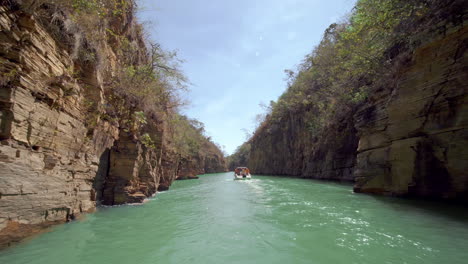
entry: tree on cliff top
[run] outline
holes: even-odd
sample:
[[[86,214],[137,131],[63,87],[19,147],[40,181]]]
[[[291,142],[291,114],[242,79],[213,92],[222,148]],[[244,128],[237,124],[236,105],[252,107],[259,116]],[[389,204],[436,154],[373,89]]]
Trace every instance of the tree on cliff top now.
[[[250,153],[251,147],[250,143],[246,142],[237,148],[233,154],[227,157],[228,169],[233,170],[237,167],[243,166],[247,166],[248,161],[250,157]]]
[[[144,28],[135,18],[136,0],[8,0],[7,4],[14,9],[29,12],[51,33],[61,47],[68,51],[77,62],[68,73],[86,87],[97,72],[102,82],[98,84],[104,88],[105,102],[101,102],[100,97],[83,103],[88,112],[87,122],[88,134],[92,135],[93,130],[100,121],[108,121],[119,127],[124,132],[131,133],[145,145],[152,148],[161,147],[163,133],[158,131],[169,126],[168,133],[164,133],[165,141],[173,146],[168,146],[183,156],[199,152],[201,146],[209,139],[204,135],[203,126],[200,122],[179,115],[180,107],[188,103],[179,96],[186,91],[188,80],[180,68],[182,62],[177,56],[177,52],[163,50],[160,45],[145,38]]]
[[[276,129],[281,129],[281,124],[295,115],[301,115],[309,133],[317,137],[329,126],[341,121],[344,116],[355,110],[361,104],[366,101],[369,93],[373,89],[387,87],[391,88],[398,73],[394,71],[399,68],[391,65],[406,63],[403,54],[411,55],[415,46],[421,42],[417,33],[426,30],[428,25],[436,24],[447,16],[462,19],[465,8],[462,0],[359,0],[350,14],[343,22],[330,25],[325,31],[321,41],[310,54],[306,55],[302,62],[295,71],[286,70],[287,89],[271,107],[249,142],[262,135]],[[245,149],[239,148],[231,158],[238,160],[240,156],[248,156],[240,153]]]
[[[311,53],[306,56],[295,72],[290,70],[286,70],[288,88],[272,106],[272,110],[265,120],[264,124],[280,123],[292,113],[311,112],[308,122],[312,133],[317,133],[330,124],[340,119],[343,113],[347,113],[366,100],[370,87],[384,86],[391,82],[395,72],[389,71],[396,55],[405,52],[411,53],[411,49],[414,45],[411,36],[418,30],[423,29],[422,24],[434,21],[434,17],[442,2],[446,5],[456,5],[461,1],[453,0],[436,1],[432,0],[359,0],[350,15],[344,22],[331,24],[325,31],[321,42]]]

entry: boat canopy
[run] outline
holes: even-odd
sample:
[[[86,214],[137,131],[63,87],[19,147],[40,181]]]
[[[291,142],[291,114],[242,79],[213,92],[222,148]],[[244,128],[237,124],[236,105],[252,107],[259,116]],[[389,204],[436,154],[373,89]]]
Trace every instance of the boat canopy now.
[[[235,169],[235,173],[238,174],[250,174],[250,170],[246,167],[238,167]]]

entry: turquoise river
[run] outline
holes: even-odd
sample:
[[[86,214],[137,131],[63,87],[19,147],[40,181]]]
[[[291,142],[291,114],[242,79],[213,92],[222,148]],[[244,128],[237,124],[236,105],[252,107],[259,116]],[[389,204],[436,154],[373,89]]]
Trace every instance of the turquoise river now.
[[[468,212],[466,208],[436,203],[354,194],[350,185],[299,179],[259,176],[247,181],[233,181],[231,173],[203,175],[197,180],[175,182],[170,191],[160,193],[145,204],[102,208],[80,220],[55,227],[51,230],[16,246],[0,252],[0,263],[5,264],[79,264],[101,264],[198,263],[335,263],[468,263]]]

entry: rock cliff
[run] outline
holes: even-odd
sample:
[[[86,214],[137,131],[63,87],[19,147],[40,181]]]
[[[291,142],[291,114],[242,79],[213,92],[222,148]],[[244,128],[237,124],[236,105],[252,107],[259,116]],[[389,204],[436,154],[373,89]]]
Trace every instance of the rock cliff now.
[[[328,128],[327,133],[320,138],[308,132],[305,120],[310,113],[306,112],[301,113],[291,114],[284,123],[271,126],[265,126],[261,128],[251,140],[251,151],[248,166],[254,173],[274,175],[289,175],[306,178],[327,179],[345,181],[349,181],[353,180],[353,169],[356,160],[355,153],[358,141],[352,118],[343,119],[340,123],[334,125]]]
[[[355,182],[354,190],[358,192],[455,200],[468,202],[468,134],[467,38],[466,13],[456,8],[461,1],[443,1],[433,5],[435,9],[421,21],[437,21],[437,23],[422,23],[413,28],[413,35],[408,37],[411,48],[403,47],[402,37],[396,45],[385,51],[386,63],[391,62],[386,69],[377,69],[376,72],[393,74],[381,75],[386,81],[363,82],[369,86],[369,95],[366,100],[335,115],[340,117],[327,120],[322,130],[311,128],[311,120],[315,120],[323,113],[314,108],[314,103],[298,108],[291,107],[281,112],[282,116],[274,118],[270,116],[259,127],[253,136],[240,151],[248,149],[239,160],[248,156],[248,163],[231,165],[247,165],[256,174],[284,175]],[[324,93],[313,80],[306,92]],[[309,66],[297,78],[306,73],[313,66]],[[291,93],[291,89],[298,89],[296,84],[286,93]],[[329,104],[339,99],[331,98]],[[357,80],[366,79],[361,76]]]
[[[161,111],[156,114],[148,112],[146,120],[137,123],[133,114],[129,119],[124,112],[118,112],[111,117],[109,107],[116,96],[110,87],[123,63],[119,54],[124,44],[133,45],[134,49],[133,63],[147,60],[147,48],[133,16],[133,7],[124,1],[126,9],[107,21],[106,27],[96,33],[107,37],[97,40],[100,49],[93,48],[83,29],[70,29],[78,27],[73,13],[59,5],[42,4],[32,9],[34,2],[22,1],[2,1],[0,8],[0,225],[0,248],[37,232],[50,225],[72,220],[80,214],[93,211],[100,203],[110,205],[141,202],[161,190],[167,190],[175,178],[206,172],[225,171],[223,156],[215,146],[212,152],[195,154],[192,158],[196,161],[185,165],[188,172],[179,170],[179,154],[173,144],[173,136],[165,117],[172,113],[167,104],[161,104]],[[126,109],[141,110],[130,98],[121,96],[121,106]],[[202,144],[212,144],[203,140]]]
[[[359,145],[357,149],[357,160],[355,173],[356,181],[355,191],[440,198],[468,200],[468,115],[467,66],[468,28],[466,24],[455,25],[447,24],[439,27],[437,31],[431,33],[431,38],[420,45],[405,66],[399,68],[394,89],[375,90],[368,102],[356,115],[356,126],[359,136]]]
[[[205,141],[199,152],[191,157],[180,159],[178,169],[179,173],[177,179],[188,179],[196,177],[196,175],[210,173],[214,173],[227,171],[226,164],[223,154],[216,145],[211,142]]]

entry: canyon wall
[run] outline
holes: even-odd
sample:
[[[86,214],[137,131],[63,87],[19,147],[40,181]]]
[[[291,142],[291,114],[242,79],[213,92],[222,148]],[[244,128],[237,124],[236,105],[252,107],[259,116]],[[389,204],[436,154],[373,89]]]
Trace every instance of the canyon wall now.
[[[72,220],[80,214],[93,211],[100,203],[110,205],[129,203],[138,203],[155,194],[157,190],[167,190],[176,177],[184,177],[199,173],[225,171],[223,154],[214,146],[210,146],[211,151],[197,153],[189,158],[198,161],[186,165],[186,171],[179,170],[179,155],[170,142],[170,131],[164,117],[149,117],[146,122],[130,130],[123,126],[122,119],[112,119],[107,116],[104,109],[109,103],[108,79],[115,75],[119,62],[114,44],[108,40],[102,42],[101,56],[106,57],[107,62],[104,67],[99,61],[87,61],[70,46],[58,39],[57,34],[38,20],[34,13],[24,11],[20,4],[0,4],[0,214],[0,249],[39,231],[50,225]],[[134,29],[137,25],[133,18],[132,13],[128,12],[119,17],[109,26],[113,32],[118,32],[137,46],[140,51],[146,49],[140,34]],[[59,33],[67,34],[63,28],[71,22],[64,13],[58,19]],[[141,140],[142,135],[149,137],[152,144],[148,144]]]
[[[226,162],[223,154],[217,146],[213,142],[205,141],[201,147],[200,151],[195,155],[191,157],[181,159],[178,167],[179,175],[176,180],[181,180],[193,178],[200,174],[223,172],[227,171]]]
[[[424,41],[415,51],[410,61],[399,69],[395,86],[391,89],[375,90],[371,95],[368,102],[356,115],[356,126],[359,136],[359,145],[357,149],[357,161],[355,169],[356,185],[354,191],[452,199],[468,200],[468,93],[467,89],[468,71],[467,65],[468,27],[466,23],[458,26],[449,24],[441,25],[432,35],[429,41]]]
[[[411,53],[403,52],[394,55],[392,68],[385,71],[397,73],[384,85],[371,86],[367,100],[347,112],[340,114],[341,118],[337,120],[331,120],[321,133],[313,133],[308,126],[308,120],[312,120],[317,113],[309,109],[291,110],[278,121],[265,120],[247,143],[250,147],[247,164],[235,164],[249,166],[254,174],[285,175],[308,178],[337,180],[355,182],[355,192],[456,200],[468,203],[468,103],[467,32],[466,15],[453,15],[449,14],[446,19],[423,30],[413,37],[414,48]]]
[[[250,141],[251,147],[250,157],[247,164],[253,173],[273,175],[289,175],[306,178],[327,179],[345,181],[349,181],[353,180],[353,169],[356,160],[355,153],[358,142],[356,130],[353,125],[353,119],[349,117],[329,128],[326,134],[321,137],[316,136],[310,133],[306,121],[307,117],[312,114],[306,110],[306,112],[298,113],[292,113],[280,124],[276,124],[262,127]]]

